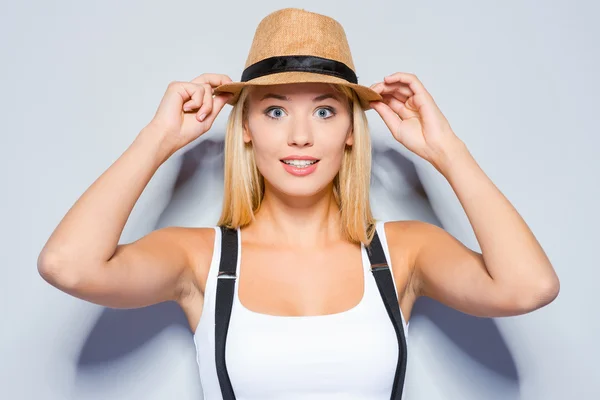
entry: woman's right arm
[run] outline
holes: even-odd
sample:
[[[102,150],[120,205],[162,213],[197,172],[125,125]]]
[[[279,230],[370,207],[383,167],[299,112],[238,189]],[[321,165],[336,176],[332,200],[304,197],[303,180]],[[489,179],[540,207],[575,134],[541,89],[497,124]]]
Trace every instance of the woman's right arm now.
[[[160,165],[176,151],[206,132],[228,99],[227,95],[212,97],[212,88],[232,80],[224,75],[204,74],[189,82],[174,82],[170,84],[153,120],[139,134],[131,145],[82,195],[63,218],[50,237],[38,257],[38,269],[41,276],[52,285],[69,294],[94,303],[116,308],[135,308],[170,300],[178,300],[187,287],[194,282],[194,258],[191,249],[198,248],[198,230],[193,228],[169,227],[156,230],[132,243],[119,245],[119,238],[135,204],[146,186]],[[200,114],[208,114],[201,122]],[[194,112],[183,112],[189,108]]]

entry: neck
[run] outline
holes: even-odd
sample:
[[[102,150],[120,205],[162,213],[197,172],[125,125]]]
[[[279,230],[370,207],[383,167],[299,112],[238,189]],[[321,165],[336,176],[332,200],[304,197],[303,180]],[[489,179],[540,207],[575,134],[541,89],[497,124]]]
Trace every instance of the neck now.
[[[333,194],[333,184],[330,184],[327,188],[311,196],[301,197],[291,197],[278,192],[272,188],[265,186],[265,194],[259,210],[256,214],[256,219],[247,229],[253,231],[253,236],[259,238],[261,242],[276,245],[296,248],[312,248],[325,246],[329,243],[341,240],[340,223],[340,213]]]

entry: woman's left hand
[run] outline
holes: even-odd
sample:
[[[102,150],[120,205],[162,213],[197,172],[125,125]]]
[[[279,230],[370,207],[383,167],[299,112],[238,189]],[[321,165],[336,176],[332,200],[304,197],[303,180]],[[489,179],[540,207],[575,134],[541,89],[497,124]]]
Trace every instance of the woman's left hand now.
[[[375,101],[370,103],[371,107],[378,112],[390,130],[395,139],[411,151],[433,164],[438,169],[458,143],[462,143],[452,130],[449,123],[436,104],[433,98],[416,76],[410,73],[397,72],[384,78],[384,81],[373,84],[370,88],[383,96],[383,101]]]

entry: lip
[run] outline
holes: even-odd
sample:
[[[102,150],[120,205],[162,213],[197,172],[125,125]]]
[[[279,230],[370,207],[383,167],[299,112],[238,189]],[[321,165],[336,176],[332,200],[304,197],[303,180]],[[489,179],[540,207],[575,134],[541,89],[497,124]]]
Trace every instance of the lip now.
[[[292,175],[297,176],[306,176],[312,173],[316,170],[319,163],[318,160],[313,164],[309,166],[300,168],[292,166],[287,164],[282,160],[282,161],[280,161],[283,167],[286,171]],[[311,158],[303,158],[306,160],[315,160],[317,159]],[[291,158],[294,159],[299,159],[297,158]]]
[[[305,156],[299,155],[291,155],[281,159],[282,160],[318,160],[318,159],[313,157],[304,155]]]

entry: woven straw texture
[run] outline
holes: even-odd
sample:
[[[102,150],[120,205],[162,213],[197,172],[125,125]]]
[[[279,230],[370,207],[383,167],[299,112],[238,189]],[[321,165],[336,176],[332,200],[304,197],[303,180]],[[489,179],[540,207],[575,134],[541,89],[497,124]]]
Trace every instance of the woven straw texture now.
[[[296,8],[287,8],[271,13],[261,20],[256,30],[244,69],[262,60],[276,56],[307,55],[331,59],[343,63],[356,72],[345,32],[342,26],[335,20],[327,16]],[[342,78],[314,72],[296,71],[288,71],[266,75],[244,82],[237,82],[221,85],[215,88],[214,94],[226,92],[235,94],[227,103],[234,105],[238,100],[241,89],[247,85],[268,85],[307,82],[320,82],[341,84],[353,88],[360,98],[363,109],[370,109],[368,101],[382,100],[380,95],[366,86],[349,82]]]

